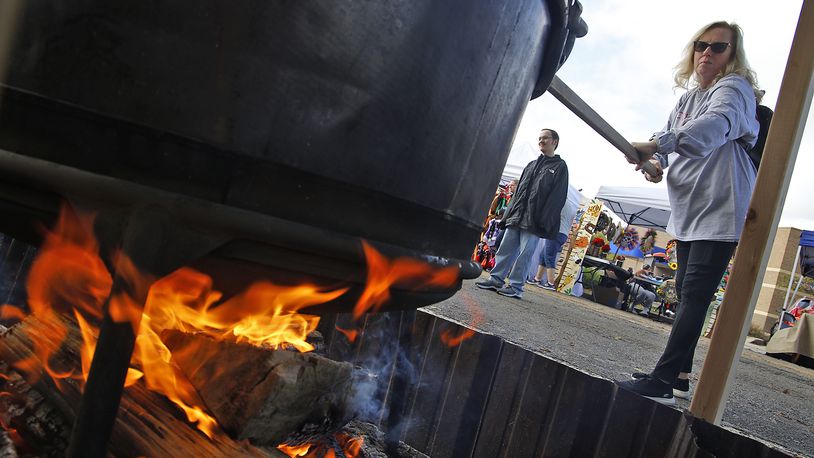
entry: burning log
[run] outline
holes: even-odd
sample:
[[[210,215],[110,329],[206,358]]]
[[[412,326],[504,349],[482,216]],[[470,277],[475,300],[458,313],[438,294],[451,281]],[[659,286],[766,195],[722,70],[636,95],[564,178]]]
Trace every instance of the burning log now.
[[[0,378],[0,431],[5,437],[0,437],[0,458],[15,456],[18,451],[24,456],[31,456],[35,450],[38,456],[62,456],[67,445],[70,426],[58,410],[52,407],[46,398],[33,388],[18,374],[10,370],[4,363],[0,362],[0,374],[7,374]]]
[[[408,445],[403,442],[399,442],[394,451],[389,455],[384,452],[388,447],[385,434],[374,425],[370,423],[358,421],[352,421],[345,426],[343,430],[349,437],[358,437],[363,439],[360,451],[360,456],[367,458],[386,458],[389,456],[392,458],[427,458],[427,456]]]
[[[0,429],[0,458],[17,458],[17,453],[15,448],[11,440],[8,436],[5,430]]]
[[[254,456],[258,457],[281,456],[277,451],[262,450],[243,442],[239,443],[220,433],[210,439],[185,421],[175,406],[165,398],[148,390],[143,383],[137,383],[125,391],[108,450],[110,456],[151,456],[174,457],[201,456]],[[9,399],[20,400],[19,418],[12,419],[12,423],[27,444],[38,449],[37,456],[61,456],[66,446],[70,427],[74,422],[81,394],[79,384],[73,380],[61,380],[58,390],[50,378],[43,376],[29,385],[11,372],[0,390],[10,393]],[[32,341],[53,338],[49,333],[50,325],[30,315],[21,323],[0,334],[0,361],[10,365],[24,361],[36,361]],[[64,318],[60,318],[70,330],[62,343],[66,351],[61,351],[52,358],[51,365],[78,370],[81,339],[75,323]],[[11,409],[2,409],[9,414]]]
[[[40,456],[61,456],[68,443],[70,424],[65,421],[64,417],[49,404],[47,399],[25,382],[20,375],[9,370],[5,364],[0,363],[0,372],[7,375],[0,379],[0,433],[0,457],[15,456],[18,449],[25,456],[32,450],[36,450]],[[36,447],[28,447],[28,444],[36,444]]]
[[[308,422],[319,422],[323,419],[341,416],[352,385],[352,364],[337,362],[315,354],[273,349],[215,339],[203,334],[192,334],[169,330],[162,335],[162,339],[173,354],[173,358],[196,389],[206,405],[224,429],[239,439],[248,439],[256,444],[277,446],[292,432],[296,431]]]

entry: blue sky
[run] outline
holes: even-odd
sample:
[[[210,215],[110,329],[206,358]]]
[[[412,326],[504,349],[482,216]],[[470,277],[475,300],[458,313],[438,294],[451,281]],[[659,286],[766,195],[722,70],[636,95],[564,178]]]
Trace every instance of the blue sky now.
[[[569,59],[557,75],[629,141],[644,141],[665,124],[668,115],[683,90],[673,88],[673,68],[679,59],[683,47],[694,32],[707,23],[718,20],[735,21],[744,29],[746,54],[758,77],[759,84],[767,92],[762,103],[774,109],[802,2],[798,0],[781,0],[769,3],[756,1],[686,0],[679,3],[656,1],[629,0],[623,1],[583,0],[583,17],[589,25],[589,33],[577,42]],[[650,186],[626,161],[623,155],[571,113],[548,93],[530,102],[517,132],[509,163],[524,163],[534,158],[527,150],[536,148],[537,133],[541,127],[555,128],[562,135],[558,152],[569,164],[571,183],[589,197],[594,196],[600,185],[631,186]],[[814,231],[814,206],[809,203],[814,169],[814,117],[810,112],[802,140],[779,226],[792,226]]]

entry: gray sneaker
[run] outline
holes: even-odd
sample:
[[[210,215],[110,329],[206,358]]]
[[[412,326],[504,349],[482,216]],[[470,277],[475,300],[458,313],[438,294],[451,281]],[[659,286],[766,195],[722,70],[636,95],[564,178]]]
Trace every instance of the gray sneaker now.
[[[615,383],[621,388],[635,393],[665,405],[674,405],[675,401],[670,384],[666,383],[654,378],[648,374],[643,374],[646,376],[639,378],[635,378],[629,381],[616,381]]]
[[[548,282],[547,282],[544,284],[539,285],[544,289],[553,291],[555,290],[555,286],[552,284]]]
[[[510,285],[507,285],[497,290],[497,293],[504,296],[518,298],[518,299],[522,298],[522,292],[518,291]]]
[[[490,278],[486,280],[478,281],[475,284],[478,288],[490,290],[497,291],[504,286],[503,282],[497,282],[494,278],[490,277]]]
[[[689,381],[688,379],[683,379],[677,378],[673,385],[673,396],[675,397],[689,400],[691,397],[691,391]],[[633,380],[643,379],[650,376],[650,374],[639,372],[634,372],[631,376]]]

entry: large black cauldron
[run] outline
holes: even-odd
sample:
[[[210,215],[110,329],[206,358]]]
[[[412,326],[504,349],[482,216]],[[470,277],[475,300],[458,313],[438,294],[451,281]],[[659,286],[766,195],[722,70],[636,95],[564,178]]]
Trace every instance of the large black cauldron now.
[[[519,0],[510,2],[461,0],[429,1],[300,1],[256,0],[236,2],[187,0],[167,2],[79,0],[60,1],[27,0],[12,55],[6,84],[10,90],[3,107],[2,148],[89,171],[437,255],[467,258],[475,242],[486,209],[508,155],[509,146],[527,101],[545,90],[560,62],[580,10],[564,1]]]
[[[27,0],[10,60],[3,107],[0,148],[88,171],[427,253],[464,259],[470,255],[526,102],[544,91],[573,41],[580,8],[562,0],[475,1],[469,0],[305,1],[251,0],[238,2],[186,0],[168,2],[80,0]]]

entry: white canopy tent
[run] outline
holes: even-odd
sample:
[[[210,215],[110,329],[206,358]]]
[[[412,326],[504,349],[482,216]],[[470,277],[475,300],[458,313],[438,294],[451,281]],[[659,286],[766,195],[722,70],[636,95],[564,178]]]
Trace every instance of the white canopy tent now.
[[[532,161],[538,158],[541,153],[538,147],[526,141],[523,141],[514,143],[501,177],[501,182],[507,182],[515,179],[519,179],[524,168]]]
[[[666,188],[654,186],[650,187],[631,187],[601,186],[597,193],[596,198],[601,200],[609,209],[629,225],[662,229],[666,229],[671,212],[668,196]]]

